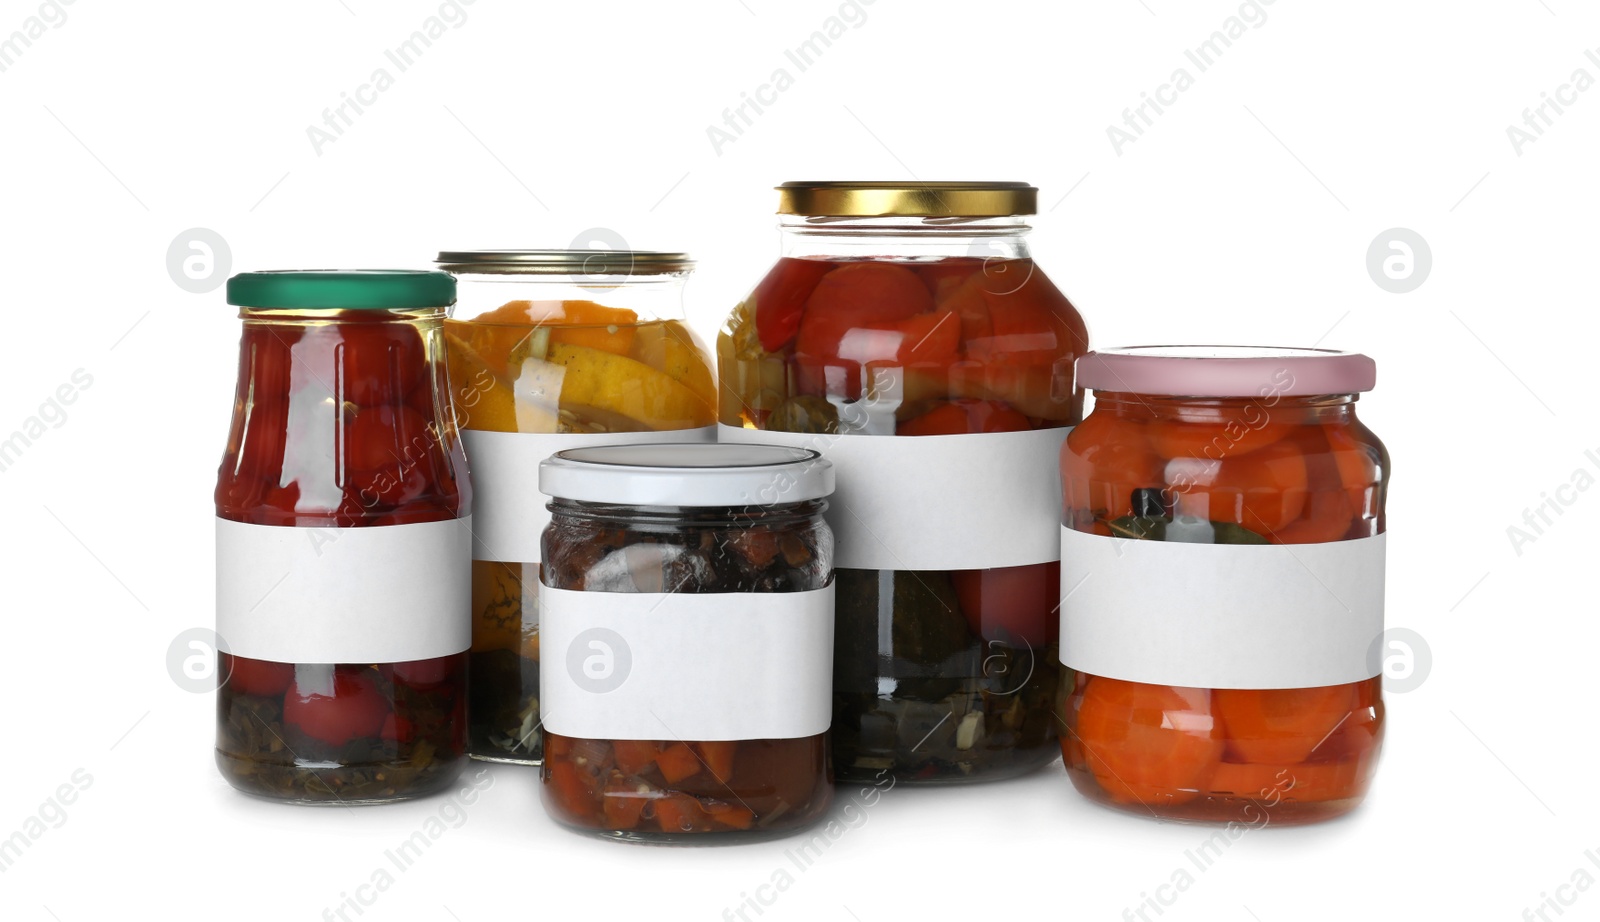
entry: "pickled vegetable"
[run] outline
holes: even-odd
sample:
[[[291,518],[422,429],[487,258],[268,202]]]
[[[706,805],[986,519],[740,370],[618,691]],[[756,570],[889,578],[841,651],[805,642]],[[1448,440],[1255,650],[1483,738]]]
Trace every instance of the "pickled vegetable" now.
[[[473,431],[560,433],[649,432],[700,428],[715,424],[717,394],[705,348],[681,320],[642,320],[635,311],[582,300],[515,300],[474,316],[449,320],[444,323],[451,387],[460,426]],[[471,751],[476,757],[524,762],[540,758],[539,667],[537,588],[541,571],[537,562],[474,561],[472,603],[474,619],[471,665]],[[536,471],[527,472],[531,490]]]
[[[1380,443],[1357,421],[1346,398],[1286,398],[1267,410],[1256,400],[1177,398],[1099,392],[1095,411],[1069,438],[1063,450],[1064,523],[1079,531],[1128,539],[1223,544],[1308,544],[1376,535],[1387,458]],[[1337,815],[1358,804],[1370,781],[1384,727],[1380,679],[1313,688],[1207,689],[1168,687],[1076,673],[1067,681],[1060,707],[1066,765],[1076,787],[1093,799],[1163,816],[1235,821],[1247,804],[1266,809],[1273,822],[1301,822]]]
[[[1021,431],[1073,425],[1081,417],[1082,395],[1073,386],[1071,362],[1086,349],[1086,329],[1074,308],[1031,260],[974,258],[837,260],[782,258],[731,316],[717,343],[722,385],[721,422],[747,428],[823,434],[927,437]],[[1045,565],[957,571],[837,570],[834,737],[837,772],[844,778],[945,782],[991,779],[1021,773],[1052,760],[1057,749],[1051,703],[1057,683],[1057,566]]]
[[[215,493],[218,516],[246,524],[314,528],[352,528],[448,520],[459,516],[471,501],[458,434],[434,405],[446,386],[425,357],[442,346],[436,326],[423,326],[374,311],[329,312],[313,320],[247,320],[242,341],[237,413]],[[222,654],[219,672],[216,760],[230,784],[249,793],[282,800],[352,804],[417,796],[446,787],[459,773],[466,753],[466,652],[410,663],[283,663]]]
[[[758,838],[805,826],[823,816],[832,800],[827,734],[790,739],[688,741],[671,739],[615,740],[576,738],[546,732],[542,778],[546,807],[563,824],[612,836],[670,842],[703,840],[708,833]],[[588,509],[582,517],[557,513],[545,537],[544,579],[554,588],[600,592],[748,593],[755,617],[763,593],[808,591],[825,587],[831,574],[831,546],[814,503],[798,514],[770,514],[759,511],[689,510],[643,529],[617,509]]]

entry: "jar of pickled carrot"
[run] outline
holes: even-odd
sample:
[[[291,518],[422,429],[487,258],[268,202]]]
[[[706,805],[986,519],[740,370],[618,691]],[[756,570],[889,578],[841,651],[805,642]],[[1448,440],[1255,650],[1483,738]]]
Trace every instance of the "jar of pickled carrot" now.
[[[543,548],[542,633],[549,656],[541,680],[546,739],[542,775],[545,806],[566,826],[623,839],[664,843],[760,838],[793,832],[821,818],[832,800],[828,745],[833,617],[832,536],[822,514],[834,485],[832,467],[814,451],[762,445],[647,444],[564,450],[540,465],[541,488],[553,497]]]
[[[681,253],[585,250],[440,252],[437,265],[458,277],[460,297],[444,329],[452,390],[479,500],[473,540],[470,753],[482,760],[537,764],[540,754],[538,573],[541,535],[550,518],[536,481],[539,461],[565,448],[622,442],[714,440],[717,395],[708,352],[683,321],[683,289],[694,263]]]
[[[835,463],[840,485],[827,514],[839,542],[833,740],[839,777],[936,783],[986,780],[1019,774],[1054,760],[1057,747],[1052,702],[1057,681],[1058,491],[1056,456],[1083,403],[1072,364],[1087,348],[1084,321],[1031,257],[1025,238],[1038,190],[1021,183],[857,183],[788,183],[779,188],[783,256],[733,312],[718,339],[723,441],[770,441],[818,450]]]
[[[1070,435],[1060,454],[1063,485],[1061,648],[1064,667],[1061,743],[1070,777],[1079,791],[1097,801],[1141,814],[1192,820],[1247,823],[1315,821],[1352,810],[1368,791],[1382,739],[1385,715],[1375,645],[1383,630],[1385,503],[1390,464],[1383,443],[1357,419],[1355,401],[1375,383],[1375,364],[1367,356],[1326,350],[1240,347],[1143,347],[1090,353],[1078,361],[1078,380],[1096,393],[1094,411]]]
[[[469,614],[470,490],[460,441],[450,418],[441,325],[456,288],[449,275],[435,272],[248,272],[228,280],[228,301],[239,307],[244,326],[232,425],[216,488],[217,631],[223,645],[215,757],[226,780],[241,791],[281,801],[351,805],[409,798],[447,787],[465,765]]]

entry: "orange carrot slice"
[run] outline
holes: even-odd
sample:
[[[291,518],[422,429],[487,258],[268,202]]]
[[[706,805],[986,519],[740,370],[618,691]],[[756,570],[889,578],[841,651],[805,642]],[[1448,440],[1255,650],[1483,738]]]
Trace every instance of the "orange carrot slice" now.
[[[1212,691],[1212,705],[1222,724],[1227,743],[1228,757],[1237,761],[1280,766],[1301,762],[1339,726],[1350,719],[1356,703],[1354,686],[1346,684],[1321,687],[1281,689],[1220,689]]]
[[[636,775],[646,771],[655,760],[657,755],[657,744],[653,741],[615,740],[612,744],[618,769],[627,775]]]
[[[1089,766],[1099,784],[1115,802],[1170,806],[1183,803],[1202,793],[1223,753],[1223,738],[1211,712],[1210,693],[1207,689],[1161,686],[1093,676],[1086,686],[1073,730],[1082,742]]]
[[[700,772],[703,766],[699,758],[687,743],[678,742],[664,748],[656,755],[655,759],[664,779],[671,785],[691,777]]]
[[[704,761],[705,765],[716,779],[725,784],[731,779],[738,746],[737,741],[710,741],[694,743],[693,747]]]

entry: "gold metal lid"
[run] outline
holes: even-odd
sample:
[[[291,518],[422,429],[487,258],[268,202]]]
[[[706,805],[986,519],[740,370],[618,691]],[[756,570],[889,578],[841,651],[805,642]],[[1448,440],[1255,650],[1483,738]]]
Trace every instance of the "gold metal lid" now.
[[[630,250],[569,249],[565,250],[503,250],[445,251],[438,254],[436,265],[447,272],[477,274],[533,274],[594,276],[659,275],[685,273],[693,270],[695,263],[686,253]]]
[[[857,182],[787,182],[775,188],[780,192],[779,214],[810,216],[925,216],[994,217],[1037,214],[1037,188],[1022,182],[902,182],[861,181]]]

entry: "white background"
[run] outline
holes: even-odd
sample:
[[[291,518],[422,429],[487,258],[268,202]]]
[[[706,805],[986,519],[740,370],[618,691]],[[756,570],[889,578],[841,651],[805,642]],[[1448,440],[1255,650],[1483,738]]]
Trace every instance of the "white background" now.
[[[188,227],[210,228],[229,242],[233,271],[273,268],[425,266],[439,248],[564,246],[587,227],[612,227],[638,248],[686,248],[700,259],[690,314],[705,336],[777,255],[772,185],[791,178],[1024,179],[1041,187],[1035,254],[1087,317],[1094,343],[1244,341],[1357,348],[1378,359],[1379,384],[1360,409],[1393,453],[1389,623],[1418,631],[1431,647],[1432,671],[1415,691],[1392,695],[1388,744],[1371,798],[1357,814],[1319,827],[1250,831],[1203,873],[1185,857],[1210,831],[1103,812],[1074,794],[1058,765],[1012,784],[889,793],[804,872],[787,863],[788,843],[716,849],[631,848],[561,832],[541,814],[532,772],[501,770],[467,815],[357,918],[481,921],[509,918],[719,919],[754,897],[774,900],[747,919],[1124,918],[1184,866],[1196,877],[1160,919],[1517,918],[1560,896],[1569,919],[1600,915],[1600,889],[1564,889],[1599,844],[1592,668],[1599,633],[1592,591],[1600,491],[1558,491],[1600,446],[1592,395],[1599,91],[1587,90],[1519,154],[1505,130],[1582,68],[1599,79],[1600,14],[1574,0],[1458,4],[1279,0],[1203,74],[1183,58],[1239,8],[1232,0],[1033,3],[878,0],[802,74],[784,56],[840,9],[835,0],[564,4],[480,0],[320,156],[305,131],[363,82],[439,6],[433,0],[119,3],[79,0],[0,75],[0,245],[7,324],[0,434],[21,426],[80,367],[94,380],[0,479],[6,519],[0,837],[19,829],[81,767],[93,783],[0,879],[4,919],[86,922],[130,911],[169,918],[317,919],[359,888],[444,800],[353,810],[275,807],[232,793],[211,763],[213,697],[180,689],[165,667],[169,643],[212,618],[212,485],[230,410],[238,326],[220,291],[187,293],[167,274],[167,248]],[[1409,294],[1382,291],[1365,269],[1368,244],[1390,227],[1412,228],[1432,245],[1432,273]],[[1105,130],[1183,65],[1195,83],[1119,156]],[[715,151],[706,130],[784,66],[795,82],[731,144]],[[1548,496],[1566,513],[1518,550],[1506,531]],[[0,36],[24,24],[37,0],[3,0]],[[761,890],[782,867],[794,877],[786,891]]]

